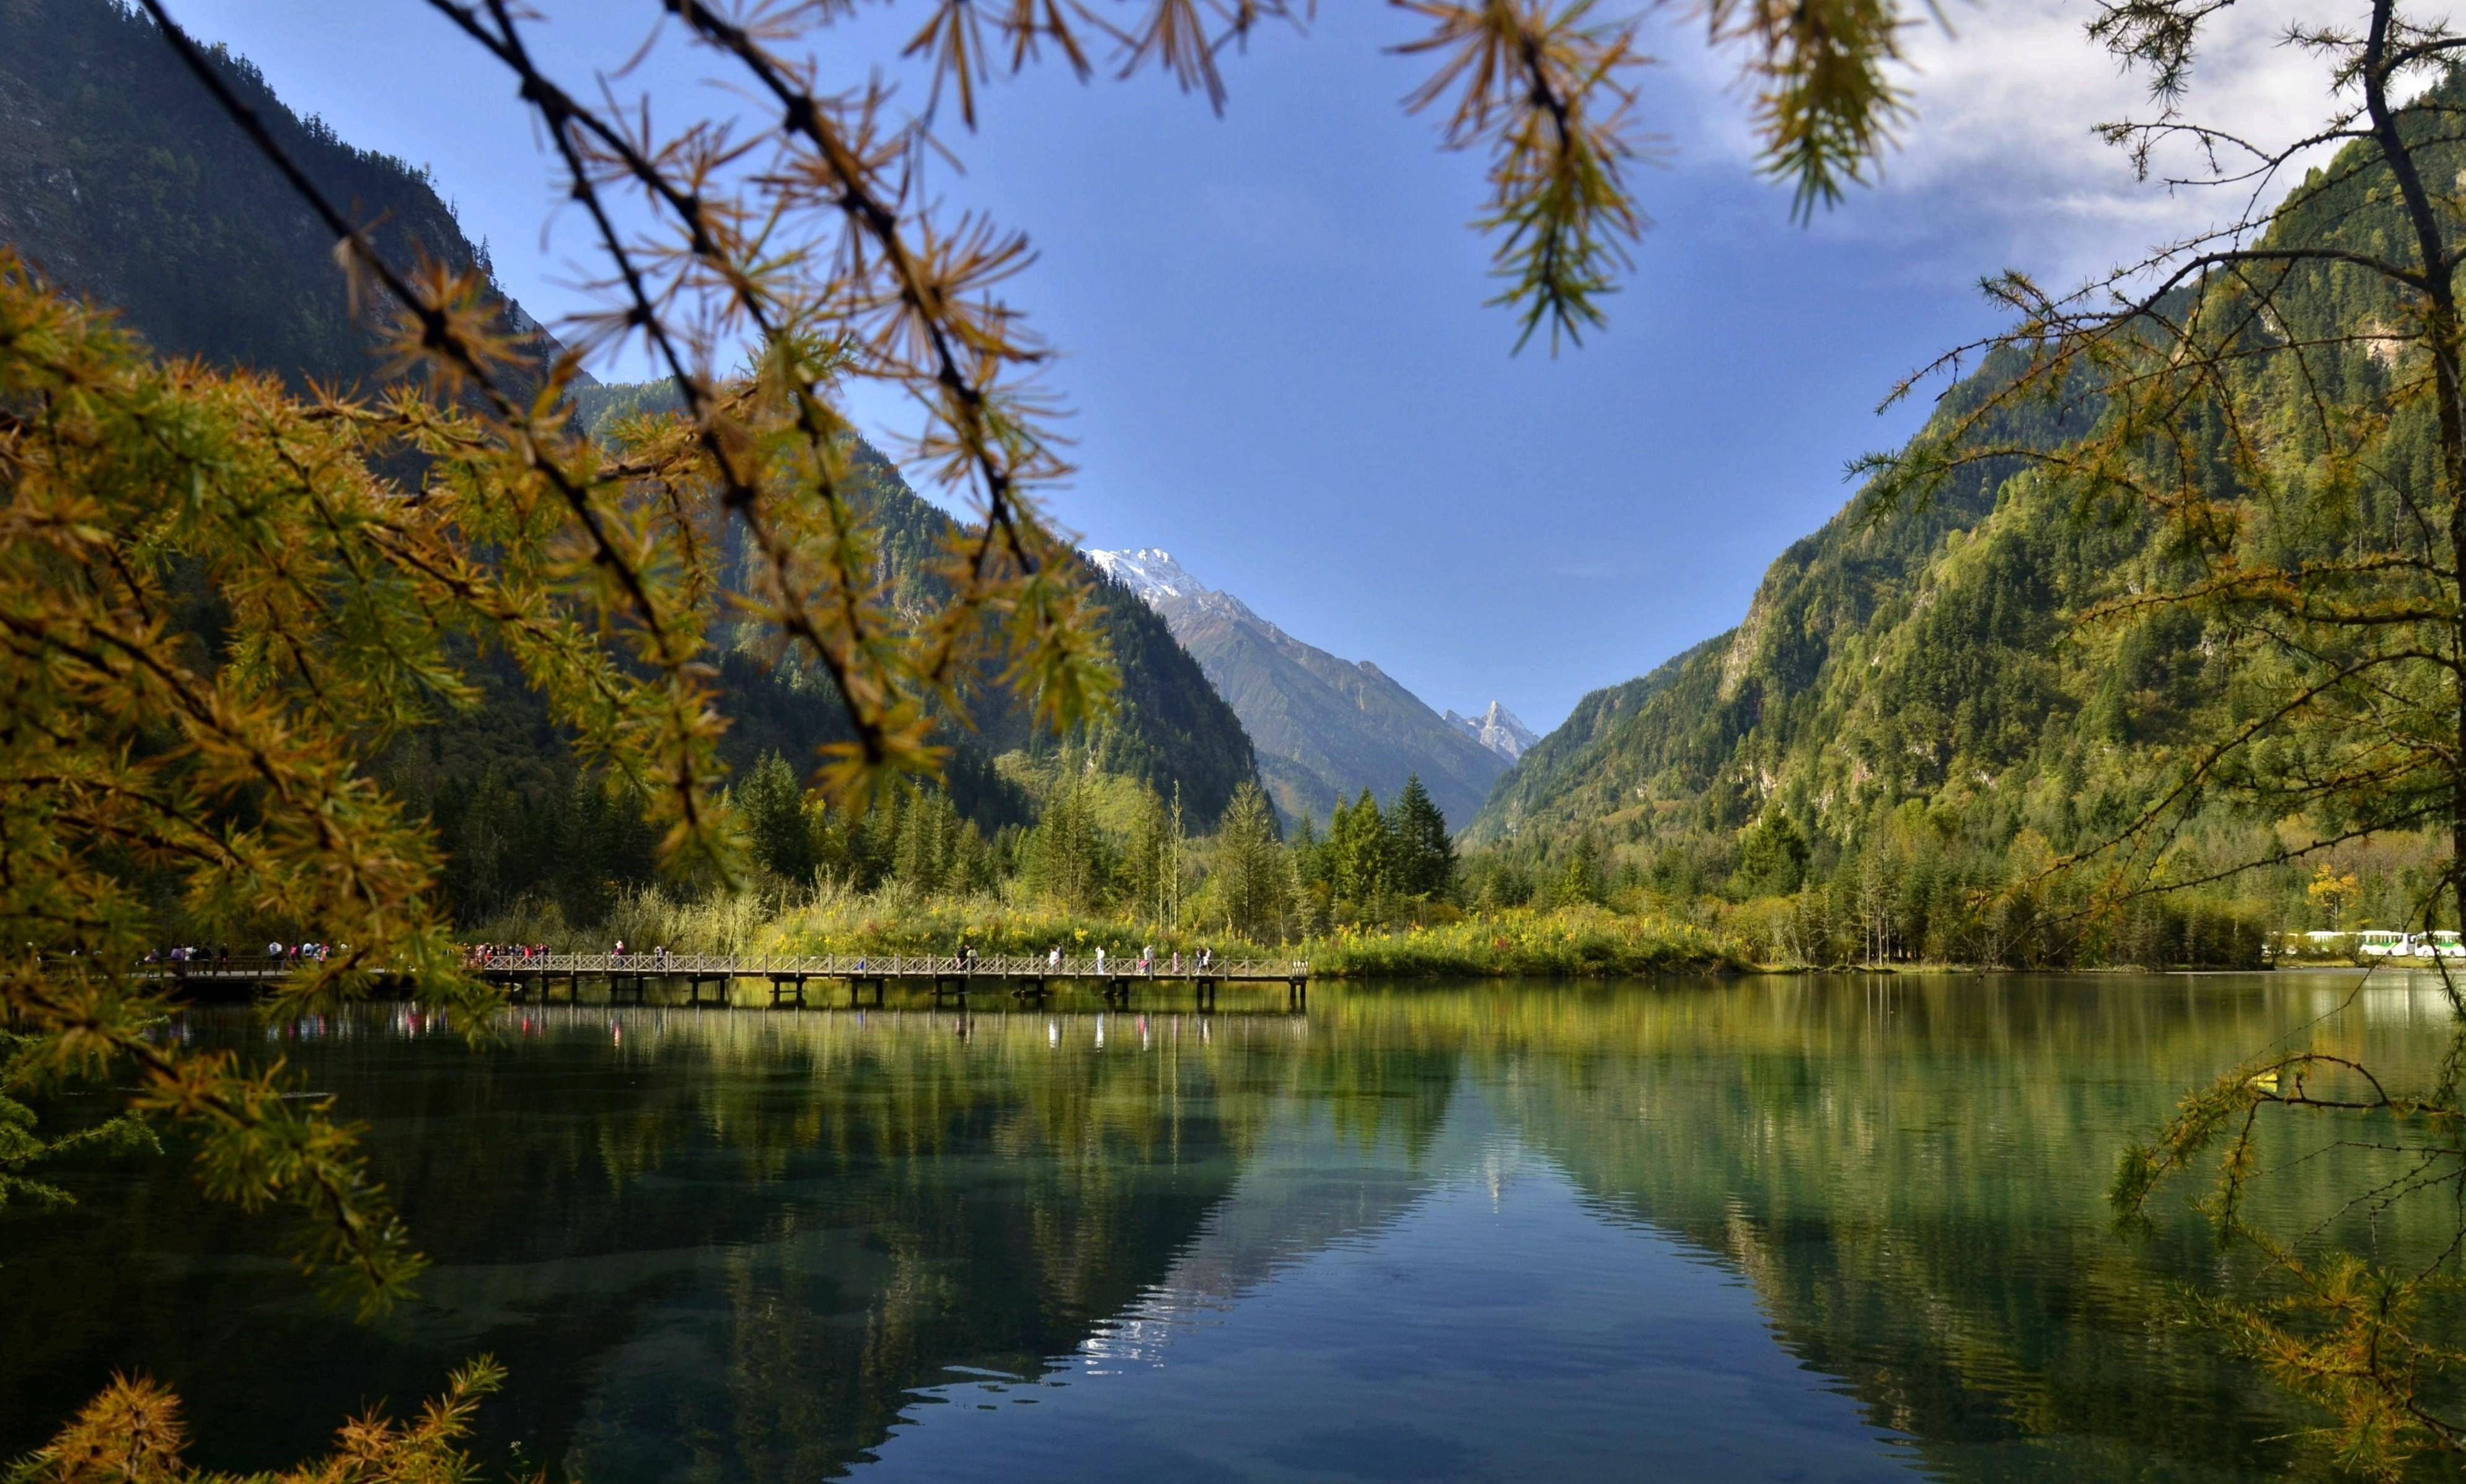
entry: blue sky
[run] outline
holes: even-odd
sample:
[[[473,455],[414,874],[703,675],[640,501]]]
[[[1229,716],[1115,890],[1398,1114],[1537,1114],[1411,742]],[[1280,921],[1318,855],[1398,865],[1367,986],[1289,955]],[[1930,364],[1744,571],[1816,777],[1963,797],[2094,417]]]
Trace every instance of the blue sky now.
[[[2077,39],[2082,9],[2051,0],[1955,10],[1956,34],[1915,34],[1917,122],[1876,188],[1806,228],[1790,223],[1787,193],[1755,174],[1743,105],[1720,59],[1676,24],[1657,32],[1643,115],[1671,154],[1634,177],[1654,221],[1605,332],[1555,358],[1539,345],[1513,355],[1515,322],[1488,299],[1487,246],[1465,226],[1479,200],[1479,160],[1438,150],[1433,123],[1401,110],[1421,64],[1383,52],[1412,28],[1389,8],[1335,0],[1305,35],[1271,30],[1227,65],[1233,97],[1222,118],[1158,77],[1079,85],[1058,68],[996,87],[979,132],[945,131],[968,172],[940,178],[944,194],[1026,231],[1042,256],[1012,294],[1062,353],[1052,379],[1070,403],[1080,475],[1051,501],[1060,521],[1093,546],[1159,546],[1304,640],[1380,665],[1434,706],[1472,712],[1495,698],[1545,731],[1586,691],[1630,677],[1738,620],[1767,562],[1840,508],[1846,460],[1906,436],[1924,408],[1874,409],[1900,373],[1994,323],[1973,288],[1981,275],[2016,265],[2059,279],[2093,270],[2207,217],[2208,205],[2139,185],[2086,132],[2137,101],[2137,88]],[[544,320],[575,303],[569,265],[584,224],[555,211],[549,171],[508,85],[415,0],[168,0],[190,30],[250,55],[287,102],[359,144],[428,165],[510,290]],[[2205,81],[2228,120],[2284,118],[2309,69],[2266,43],[2272,16],[2256,13],[2211,56]],[[647,33],[650,3],[549,4],[533,49],[572,86],[622,62]],[[615,85],[651,92],[661,116],[733,108],[674,36],[649,66]],[[893,61],[913,12],[892,10],[823,36],[849,57],[845,76]]]

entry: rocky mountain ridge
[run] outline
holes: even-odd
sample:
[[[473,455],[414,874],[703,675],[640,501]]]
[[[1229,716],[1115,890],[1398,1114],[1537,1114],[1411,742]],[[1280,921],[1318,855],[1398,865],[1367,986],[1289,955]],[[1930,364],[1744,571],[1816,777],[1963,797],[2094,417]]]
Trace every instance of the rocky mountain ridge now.
[[[1468,718],[1451,709],[1443,713],[1443,720],[1512,764],[1540,738],[1499,701],[1493,699],[1479,719]]]
[[[1462,825],[1476,813],[1510,759],[1463,727],[1450,722],[1370,661],[1348,661],[1290,635],[1233,595],[1202,584],[1166,551],[1152,549],[1086,552],[1089,563],[1139,597],[1163,617],[1248,730],[1267,790],[1286,818],[1326,820],[1336,804],[1368,789],[1382,801],[1390,801],[1417,774],[1450,825]]]

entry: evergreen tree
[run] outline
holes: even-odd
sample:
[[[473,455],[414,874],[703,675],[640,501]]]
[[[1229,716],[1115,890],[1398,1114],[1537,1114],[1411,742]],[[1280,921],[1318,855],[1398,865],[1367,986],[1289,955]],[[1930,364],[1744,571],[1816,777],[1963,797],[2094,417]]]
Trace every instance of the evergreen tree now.
[[[1072,911],[1090,911],[1102,905],[1108,896],[1111,873],[1109,847],[1095,814],[1095,800],[1073,768],[1065,767],[1062,786],[1046,804],[1043,816],[1029,837],[1026,849],[1034,886],[1048,899]]]
[[[1391,844],[1389,827],[1370,790],[1365,788],[1353,806],[1339,805],[1332,817],[1326,850],[1328,881],[1336,899],[1359,905],[1373,903],[1391,889]]]
[[[1218,834],[1214,860],[1220,902],[1231,933],[1258,941],[1280,940],[1291,872],[1276,833],[1274,817],[1265,796],[1254,783],[1245,783],[1235,792]]]
[[[930,893],[948,888],[965,890],[965,881],[956,878],[962,823],[948,793],[936,788],[910,791],[897,831],[892,869],[893,877],[917,891]]]
[[[1553,905],[1600,904],[1603,895],[1603,881],[1599,844],[1590,831],[1581,831],[1574,837],[1566,851],[1553,894]]]
[[[629,794],[617,794],[586,774],[576,774],[571,787],[553,890],[567,922],[594,923],[603,921],[612,903],[623,889],[649,883],[657,838],[642,814],[639,801]]]
[[[862,889],[869,889],[890,878],[893,873],[901,821],[905,811],[905,790],[891,790],[871,805],[848,829],[846,840],[848,868],[851,883]]]
[[[1184,882],[1186,833],[1181,786],[1177,780],[1169,815],[1169,853],[1160,902],[1160,920],[1169,928],[1179,928]]]
[[[1123,864],[1123,889],[1134,910],[1158,925],[1171,927],[1178,925],[1183,883],[1185,839],[1179,784],[1176,784],[1173,802],[1169,805],[1151,788],[1141,786],[1134,808],[1131,834]]]
[[[1443,814],[1429,796],[1417,774],[1411,775],[1389,813],[1389,832],[1392,836],[1395,888],[1405,895],[1434,900],[1446,897],[1453,887],[1457,855]]]
[[[1732,882],[1739,896],[1784,895],[1796,892],[1803,881],[1808,853],[1807,842],[1785,814],[1777,809],[1768,811],[1738,835],[1738,862]]]
[[[1325,845],[1311,816],[1305,812],[1296,821],[1288,846],[1294,859],[1298,880],[1307,887],[1324,887],[1327,883],[1327,866]],[[1344,807],[1339,803],[1336,809],[1341,810]]]
[[[786,881],[798,886],[810,885],[820,860],[804,788],[790,764],[776,752],[766,753],[733,793],[755,862]]]
[[[1142,786],[1133,804],[1131,832],[1123,862],[1124,889],[1135,910],[1161,923],[1165,919],[1166,879],[1172,869],[1171,826],[1165,806],[1153,788]]]

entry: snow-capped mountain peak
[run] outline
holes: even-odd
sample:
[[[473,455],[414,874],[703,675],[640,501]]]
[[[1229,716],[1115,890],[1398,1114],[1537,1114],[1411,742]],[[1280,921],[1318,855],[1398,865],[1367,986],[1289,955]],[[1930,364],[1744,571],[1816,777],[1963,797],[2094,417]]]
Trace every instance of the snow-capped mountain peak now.
[[[1479,720],[1471,719],[1450,710],[1445,713],[1444,720],[1488,749],[1512,762],[1540,739],[1499,702],[1493,700]]]
[[[1242,720],[1258,759],[1261,784],[1286,819],[1327,819],[1333,808],[1368,790],[1391,802],[1409,777],[1418,776],[1445,815],[1453,820],[1470,820],[1512,756],[1484,742],[1476,724],[1446,720],[1373,662],[1347,660],[1286,632],[1232,593],[1201,584],[1164,549],[1082,550],[1083,559],[1155,610]]]
[[[1213,590],[1199,583],[1164,550],[1152,548],[1123,551],[1089,550],[1084,553],[1088,561],[1155,608],[1168,598],[1206,594]]]

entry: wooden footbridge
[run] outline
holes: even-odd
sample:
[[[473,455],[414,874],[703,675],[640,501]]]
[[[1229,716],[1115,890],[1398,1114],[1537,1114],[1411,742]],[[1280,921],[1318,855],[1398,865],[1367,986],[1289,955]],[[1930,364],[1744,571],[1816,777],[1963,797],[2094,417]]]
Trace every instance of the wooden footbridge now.
[[[578,1004],[585,981],[604,984],[613,1003],[645,1003],[652,984],[685,986],[688,1005],[726,1006],[741,980],[767,985],[773,1008],[804,1008],[811,987],[844,982],[849,1004],[882,1004],[891,984],[930,990],[937,1003],[986,993],[1006,993],[1017,1000],[1042,1003],[1063,987],[1093,989],[1110,1006],[1129,1007],[1135,995],[1188,995],[1198,1008],[1213,1008],[1223,985],[1281,986],[1289,1009],[1306,1008],[1310,965],[1303,960],[1212,960],[1203,966],[1191,957],[1150,961],[1091,956],[716,955],[662,953],[594,954],[526,954],[517,950],[476,955],[468,966],[484,980],[504,986],[515,1000],[549,1002],[560,997]],[[265,983],[287,976],[297,964],[262,956],[235,956],[156,966],[156,970],[198,985]]]

